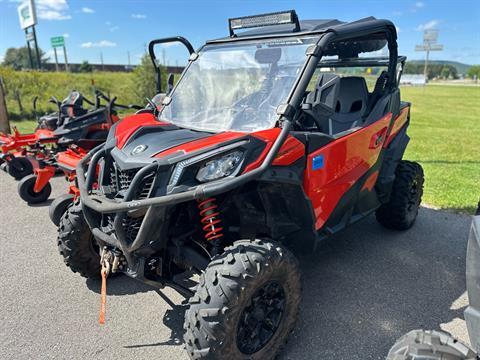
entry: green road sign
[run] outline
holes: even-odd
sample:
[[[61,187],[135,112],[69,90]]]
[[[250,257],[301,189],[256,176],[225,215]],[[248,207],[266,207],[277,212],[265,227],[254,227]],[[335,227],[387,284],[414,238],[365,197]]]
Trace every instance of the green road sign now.
[[[65,43],[64,41],[64,37],[62,36],[56,36],[58,37],[53,37],[49,40],[51,40],[51,46],[55,48],[58,47],[63,47]]]

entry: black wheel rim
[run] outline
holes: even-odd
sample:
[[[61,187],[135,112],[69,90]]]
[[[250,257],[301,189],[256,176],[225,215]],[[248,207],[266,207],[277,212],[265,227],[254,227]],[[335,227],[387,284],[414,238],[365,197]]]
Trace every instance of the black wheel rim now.
[[[252,354],[257,352],[265,346],[272,338],[279,327],[285,311],[286,300],[285,293],[282,286],[276,282],[269,282],[255,292],[247,306],[241,314],[237,329],[237,346],[240,351],[245,354]]]

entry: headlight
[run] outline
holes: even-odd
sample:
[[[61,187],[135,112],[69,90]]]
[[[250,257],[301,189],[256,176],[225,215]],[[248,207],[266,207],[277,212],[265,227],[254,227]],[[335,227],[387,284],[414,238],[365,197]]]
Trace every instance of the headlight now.
[[[200,182],[206,182],[230,176],[235,174],[239,170],[243,157],[243,152],[238,150],[217,158],[210,160],[203,165],[197,172],[196,179]]]

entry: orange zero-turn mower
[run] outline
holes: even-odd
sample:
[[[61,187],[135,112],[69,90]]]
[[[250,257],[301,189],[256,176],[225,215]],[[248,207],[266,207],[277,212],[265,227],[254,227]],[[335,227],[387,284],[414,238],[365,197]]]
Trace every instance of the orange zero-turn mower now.
[[[15,126],[13,129],[13,134],[5,134],[0,132],[0,163],[2,169],[18,180],[32,173],[36,163],[35,158],[41,159],[45,158],[46,152],[46,145],[50,144],[50,147],[58,142],[59,137],[55,134],[55,130],[62,126],[67,122],[71,122],[73,118],[86,115],[89,111],[82,106],[84,102],[96,107],[92,110],[97,110],[100,105],[101,92],[96,92],[96,99],[95,103],[90,101],[76,91],[72,91],[62,102],[58,101],[53,95],[49,101],[57,106],[57,112],[50,113],[42,116],[36,116],[38,124],[37,127],[33,133],[25,134],[20,133]],[[38,97],[34,97],[33,104],[34,113],[37,114],[37,103]]]
[[[71,145],[75,144],[87,150],[105,141],[108,131],[113,124],[119,120],[116,112],[116,108],[133,109],[141,108],[135,105],[121,105],[115,103],[116,98],[111,99],[98,90],[95,94],[95,103],[85,100],[81,94],[74,90],[62,103],[52,97],[51,101],[58,106],[57,124],[39,122],[39,126],[33,134],[22,135],[15,128],[13,135],[0,134],[0,161],[6,171],[16,179],[19,180],[35,172],[35,169],[42,169],[44,164],[53,162],[57,153],[64,151]],[[94,105],[94,109],[90,110],[83,109],[83,100]],[[102,106],[100,100],[104,100],[108,103]]]

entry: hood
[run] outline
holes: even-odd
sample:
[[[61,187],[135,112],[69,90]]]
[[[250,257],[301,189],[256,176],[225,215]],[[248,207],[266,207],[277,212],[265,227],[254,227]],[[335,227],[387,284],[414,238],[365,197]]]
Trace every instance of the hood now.
[[[175,154],[184,154],[197,151],[206,150],[226,142],[245,137],[246,134],[233,132],[217,133],[212,133],[181,128],[169,123],[158,121],[152,113],[144,113],[127,117],[118,123],[114,125],[107,141],[107,148],[111,148],[111,154],[119,166],[123,169],[130,169],[144,166],[145,164],[153,162],[155,158],[165,158]]]

